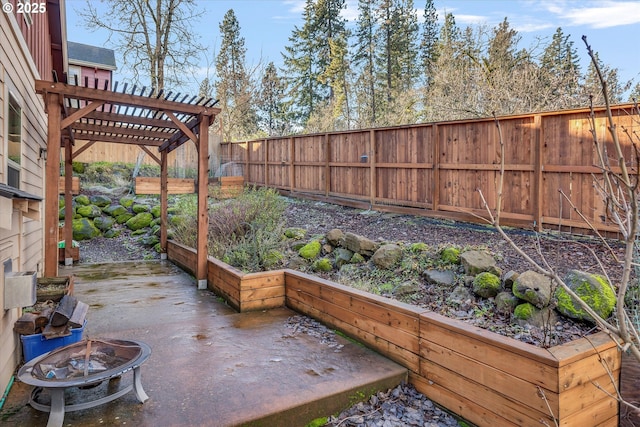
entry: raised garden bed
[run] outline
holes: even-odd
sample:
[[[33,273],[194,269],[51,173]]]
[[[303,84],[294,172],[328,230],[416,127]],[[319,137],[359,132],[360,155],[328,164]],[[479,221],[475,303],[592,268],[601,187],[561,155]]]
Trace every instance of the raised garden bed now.
[[[245,274],[220,261],[208,258],[208,286],[240,311],[272,308],[284,305],[318,320],[345,333],[409,369],[411,382],[421,393],[455,413],[479,426],[557,425],[562,426],[618,426],[618,402],[602,390],[612,393],[619,382],[621,354],[605,333],[597,333],[575,341],[545,349],[525,343],[433,313],[421,308],[371,294],[292,270],[284,270]],[[169,241],[168,258],[192,273],[195,269],[196,255],[193,249]]]
[[[42,277],[37,279],[36,292],[36,298],[37,302],[41,302],[50,301],[59,302],[64,295],[72,295],[74,286],[73,276],[62,276],[60,277]]]

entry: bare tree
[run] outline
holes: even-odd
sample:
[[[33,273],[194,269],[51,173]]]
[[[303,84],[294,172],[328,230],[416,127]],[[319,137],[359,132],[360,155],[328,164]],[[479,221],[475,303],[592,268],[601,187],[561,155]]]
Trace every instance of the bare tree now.
[[[200,17],[193,0],[102,0],[103,7],[98,10],[94,1],[87,0],[86,7],[79,12],[89,30],[104,29],[109,32],[108,42],[116,51],[122,59],[122,63],[133,75],[134,82],[148,83],[158,91],[165,89],[165,85],[175,85],[184,80],[185,74],[190,74],[202,49],[191,26]]]
[[[638,265],[638,225],[640,210],[639,200],[640,192],[640,139],[637,134],[622,128],[623,133],[629,140],[631,150],[625,148],[620,139],[619,130],[613,118],[607,85],[607,81],[599,67],[597,57],[583,35],[584,41],[601,85],[606,109],[607,127],[611,142],[607,145],[598,135],[596,131],[594,110],[592,104],[591,131],[599,167],[601,173],[594,177],[594,185],[606,207],[608,219],[616,225],[624,246],[624,257],[618,260],[621,267],[620,273],[615,275],[605,267],[595,252],[591,251],[604,276],[611,285],[616,295],[615,315],[610,319],[603,318],[592,307],[573,291],[550,265],[546,261],[540,247],[537,254],[543,261],[537,262],[508,236],[500,224],[500,211],[501,207],[504,175],[504,145],[499,121],[496,119],[500,144],[501,166],[497,183],[496,207],[493,211],[480,191],[480,195],[491,223],[516,252],[522,256],[537,271],[553,280],[556,285],[564,290],[595,322],[598,327],[609,335],[616,343],[621,351],[626,352],[640,362],[640,345],[639,324],[634,316],[636,308],[627,304],[630,292],[637,292],[638,286],[637,278],[633,278],[633,271]],[[615,396],[622,404],[640,411],[636,403],[625,402],[619,392]],[[600,237],[596,229],[582,216],[587,227]],[[640,115],[640,110],[636,103],[633,114]],[[608,247],[603,237],[603,243]]]

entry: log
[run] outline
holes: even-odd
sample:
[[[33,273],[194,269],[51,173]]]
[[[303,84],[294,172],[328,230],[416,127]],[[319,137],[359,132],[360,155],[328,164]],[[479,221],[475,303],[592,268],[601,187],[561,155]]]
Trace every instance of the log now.
[[[71,333],[69,325],[65,324],[61,326],[53,326],[49,323],[44,329],[42,333],[45,339],[49,339],[62,337],[71,335]]]
[[[35,334],[37,329],[36,322],[38,318],[38,314],[34,313],[25,313],[15,322],[13,330],[17,333],[23,335],[30,335]]]
[[[71,316],[68,323],[73,328],[79,328],[83,326],[86,316],[88,311],[89,305],[81,301],[77,301],[77,303]]]
[[[70,295],[64,295],[57,306],[52,315],[50,321],[50,325],[54,327],[66,325],[71,317],[75,308],[77,304],[77,299]]]
[[[38,318],[36,320],[36,333],[40,333],[47,325],[53,312],[53,308],[49,307],[44,309],[38,314]]]

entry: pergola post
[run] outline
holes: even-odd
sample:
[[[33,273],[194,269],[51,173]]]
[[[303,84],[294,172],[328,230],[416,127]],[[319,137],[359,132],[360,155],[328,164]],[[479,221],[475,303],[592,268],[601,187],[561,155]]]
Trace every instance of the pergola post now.
[[[198,181],[197,185],[198,203],[198,216],[197,220],[198,224],[197,245],[197,267],[196,272],[198,283],[198,289],[207,289],[208,285],[207,280],[207,264],[208,252],[207,248],[208,234],[208,160],[209,156],[208,151],[208,139],[209,117],[200,114],[199,131],[197,144],[198,160]]]
[[[73,219],[74,215],[72,209],[66,209],[67,206],[72,206],[73,201],[72,188],[73,169],[72,164],[73,155],[72,150],[72,145],[69,140],[65,145],[65,173],[64,186],[65,190],[64,194],[65,206],[65,213],[64,238],[65,243],[64,256],[64,260],[65,266],[73,265],[72,245],[73,241]]]
[[[54,277],[58,275],[58,212],[59,178],[60,172],[59,167],[61,143],[61,110],[60,95],[51,92],[45,99],[48,118],[47,157],[45,168],[45,202],[44,217],[44,251],[45,255],[44,268],[44,277]]]
[[[167,247],[168,207],[168,171],[167,160],[168,158],[167,149],[160,152],[161,158],[160,164],[161,168],[160,184],[161,192],[161,199],[160,203],[161,207],[161,220],[160,235],[161,257],[163,260],[167,259]]]

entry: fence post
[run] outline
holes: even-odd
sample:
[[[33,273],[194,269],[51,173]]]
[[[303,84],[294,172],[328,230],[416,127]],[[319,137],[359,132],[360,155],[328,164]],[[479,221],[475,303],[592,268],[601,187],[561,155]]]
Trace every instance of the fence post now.
[[[325,162],[325,197],[329,197],[330,189],[331,185],[330,176],[330,152],[329,133],[325,133],[324,137],[325,149],[325,157],[326,155]]]
[[[267,142],[267,141],[266,137],[263,141],[264,148],[264,184],[265,186],[269,186],[268,174],[269,160],[269,154]]]
[[[432,151],[433,155],[432,164],[432,172],[433,176],[432,183],[432,210],[436,212],[439,208],[440,178],[439,168],[440,160],[440,144],[438,128],[437,123],[432,125],[431,133]]]
[[[543,191],[543,186],[542,182],[543,178],[542,151],[543,132],[542,127],[542,117],[540,114],[536,114],[533,121],[534,125],[534,141],[533,141],[535,152],[534,180],[532,200],[534,204],[533,208],[534,226],[535,230],[539,232],[542,231],[542,223],[543,215],[542,213],[543,199],[542,195]]]
[[[376,139],[375,129],[370,129],[369,152],[370,176],[370,207],[373,207],[375,204],[377,192],[376,179],[376,160],[377,156],[376,151]]]
[[[248,182],[252,182],[249,166],[250,164],[250,157],[252,142],[247,141],[246,144],[245,165],[245,174],[246,176],[245,181]]]
[[[293,193],[295,189],[295,173],[294,169],[295,149],[294,138],[290,136],[289,141],[290,165],[289,172],[289,176],[290,192]]]

